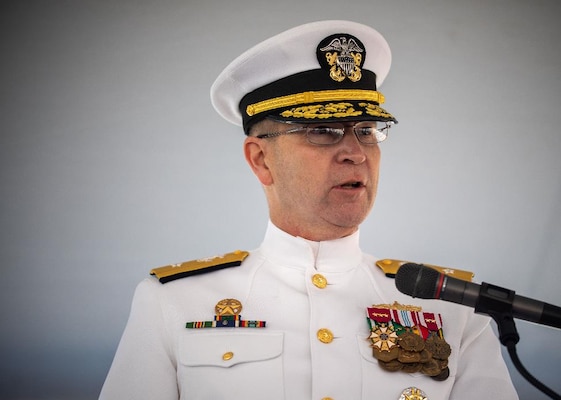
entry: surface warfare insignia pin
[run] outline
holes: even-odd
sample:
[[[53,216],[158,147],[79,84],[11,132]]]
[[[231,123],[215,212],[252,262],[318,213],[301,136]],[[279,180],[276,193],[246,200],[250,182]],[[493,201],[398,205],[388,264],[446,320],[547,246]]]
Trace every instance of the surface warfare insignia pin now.
[[[329,71],[329,76],[337,82],[341,82],[348,78],[351,82],[358,82],[362,77],[362,67],[364,63],[366,53],[365,48],[361,41],[357,38],[351,35],[345,34],[336,34],[323,39],[318,46],[316,51],[319,63],[325,69]]]
[[[258,328],[265,328],[266,321],[248,320],[242,320],[240,313],[242,309],[242,305],[240,301],[236,299],[223,299],[218,302],[215,307],[215,313],[214,320],[210,321],[202,321],[186,322],[186,328],[190,329],[231,327]]]
[[[384,304],[367,307],[367,320],[371,332],[369,338],[374,356],[384,370],[392,372],[399,371],[410,373],[420,372],[440,381],[449,377],[448,360],[451,353],[451,348],[444,338],[441,315],[428,312],[423,312],[421,307],[413,306],[405,306],[396,302],[392,305]]]

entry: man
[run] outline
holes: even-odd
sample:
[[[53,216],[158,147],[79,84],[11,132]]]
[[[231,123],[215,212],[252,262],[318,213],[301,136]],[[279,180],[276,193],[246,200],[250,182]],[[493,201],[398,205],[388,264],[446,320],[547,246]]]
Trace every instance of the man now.
[[[471,310],[449,303],[412,299],[398,292],[371,256],[363,254],[358,246],[359,226],[371,210],[376,195],[381,143],[396,119],[381,106],[385,98],[377,89],[387,75],[391,59],[389,47],[380,33],[366,26],[346,21],[326,21],[303,25],[276,36],[252,48],[230,64],[217,79],[210,92],[214,106],[225,119],[242,126],[246,134],[244,153],[248,164],[265,189],[271,219],[262,245],[253,252],[238,251],[231,254],[153,269],[153,276],[137,286],[130,318],[100,397],[104,399],[373,399],[517,399],[488,319],[474,314]]]

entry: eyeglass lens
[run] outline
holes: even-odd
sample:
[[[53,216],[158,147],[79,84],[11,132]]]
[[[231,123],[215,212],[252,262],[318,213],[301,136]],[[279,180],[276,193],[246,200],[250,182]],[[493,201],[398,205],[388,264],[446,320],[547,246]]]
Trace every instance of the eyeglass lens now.
[[[304,128],[308,141],[313,144],[324,145],[335,144],[342,140],[345,133],[345,126],[341,124],[342,125],[324,125],[308,126]],[[384,140],[387,136],[387,132],[389,128],[389,124],[385,123],[367,122],[361,122],[352,127],[357,139],[364,144],[375,144]]]

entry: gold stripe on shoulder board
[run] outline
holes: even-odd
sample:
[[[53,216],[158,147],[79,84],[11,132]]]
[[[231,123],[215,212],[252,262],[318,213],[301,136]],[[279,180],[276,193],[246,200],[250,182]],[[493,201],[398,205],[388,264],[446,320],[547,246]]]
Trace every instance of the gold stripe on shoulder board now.
[[[471,282],[474,276],[473,272],[464,270],[441,267],[429,264],[423,264],[423,265],[434,269],[446,275],[459,279],[466,281]],[[383,270],[384,274],[389,277],[395,277],[399,268],[404,264],[409,263],[409,261],[396,260],[392,259],[384,259],[376,261],[376,265]]]
[[[156,276],[162,284],[177,279],[193,275],[200,274],[225,268],[237,266],[241,265],[242,261],[250,254],[246,251],[237,250],[233,252],[221,255],[174,264],[152,269],[149,274]]]

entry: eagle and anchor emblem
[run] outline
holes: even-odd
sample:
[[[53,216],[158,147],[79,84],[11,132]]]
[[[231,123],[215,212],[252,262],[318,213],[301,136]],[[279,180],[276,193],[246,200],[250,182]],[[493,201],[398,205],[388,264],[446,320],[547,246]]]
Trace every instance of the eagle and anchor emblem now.
[[[353,82],[359,81],[362,77],[362,73],[361,69],[364,62],[365,54],[364,45],[355,37],[345,34],[335,34],[324,39],[319,45],[317,49],[317,53],[318,59],[321,65],[329,69],[330,77],[337,82],[341,82],[347,78]]]

